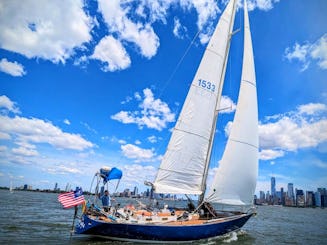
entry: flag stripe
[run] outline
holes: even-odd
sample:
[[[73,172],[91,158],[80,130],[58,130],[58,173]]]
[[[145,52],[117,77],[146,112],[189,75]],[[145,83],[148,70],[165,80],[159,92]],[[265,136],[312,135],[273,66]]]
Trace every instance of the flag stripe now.
[[[74,192],[67,192],[69,193],[64,193],[59,195],[58,197],[58,201],[62,204],[64,208],[68,208],[82,204],[85,200],[83,195],[76,197],[75,196]]]

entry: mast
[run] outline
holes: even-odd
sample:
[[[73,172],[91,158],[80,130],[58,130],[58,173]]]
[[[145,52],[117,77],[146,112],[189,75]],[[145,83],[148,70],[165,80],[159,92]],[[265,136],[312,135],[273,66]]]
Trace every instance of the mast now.
[[[223,66],[221,75],[219,79],[220,83],[219,82],[218,95],[216,102],[216,108],[214,120],[212,126],[209,144],[209,149],[207,153],[205,165],[205,169],[203,175],[202,183],[201,185],[202,193],[199,197],[198,203],[199,205],[203,202],[205,193],[206,191],[206,184],[208,173],[211,156],[214,138],[216,127],[218,116],[218,111],[220,103],[225,76],[230,46],[235,17],[237,0],[231,0],[229,4],[232,4],[232,9],[229,21],[228,32],[229,33],[228,38],[228,42],[226,46]],[[227,6],[225,11],[222,15],[221,18],[222,19],[225,12],[226,12],[227,12],[228,6]],[[218,24],[217,27],[215,28],[218,28]]]
[[[237,205],[253,205],[253,195],[255,190],[258,171],[258,115],[257,96],[255,70],[252,44],[250,28],[246,2],[244,2],[244,40],[243,61],[240,90],[239,92],[238,101],[233,123],[223,156],[220,162],[219,167],[215,175],[207,201],[224,204]]]
[[[185,194],[201,195],[203,193],[205,180],[207,173],[210,154],[216,117],[217,105],[219,104],[222,90],[222,86],[226,65],[226,59],[229,48],[230,37],[235,11],[235,0],[231,0],[228,4],[219,21],[204,53],[189,90],[182,109],[172,133],[171,137],[157,173],[153,186],[156,193]]]

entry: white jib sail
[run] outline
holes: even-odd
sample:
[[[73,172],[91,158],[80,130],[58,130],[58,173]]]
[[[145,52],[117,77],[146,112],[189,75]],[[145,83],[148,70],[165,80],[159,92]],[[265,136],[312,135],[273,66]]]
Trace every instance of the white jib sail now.
[[[234,120],[225,150],[212,184],[207,200],[212,202],[235,205],[249,205],[253,204],[253,197],[255,189],[258,172],[258,120],[257,97],[255,71],[251,36],[246,2],[244,0],[244,45],[243,62],[241,82],[237,108],[235,113]]]
[[[206,49],[193,81],[174,129],[154,183],[155,193],[161,193],[184,194],[201,194],[203,190],[202,185],[202,181],[206,166],[206,159],[208,154],[211,134],[214,122],[216,107],[220,100],[225,66],[225,60],[228,54],[229,46],[229,38],[231,33],[234,20],[235,10],[234,12],[235,5],[234,0],[232,0],[227,6],[219,21],[211,39]]]

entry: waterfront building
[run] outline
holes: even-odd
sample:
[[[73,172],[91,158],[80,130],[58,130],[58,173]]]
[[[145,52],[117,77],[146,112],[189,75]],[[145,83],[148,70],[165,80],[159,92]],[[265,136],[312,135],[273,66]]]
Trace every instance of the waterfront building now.
[[[321,197],[322,207],[327,207],[327,195],[322,195]]]
[[[322,187],[316,189],[318,190],[316,191],[320,192],[321,195],[326,195],[327,193],[326,188],[320,188]]]
[[[33,189],[32,186],[31,186],[27,184],[25,184],[22,189],[25,190],[32,190]]]
[[[296,188],[296,206],[299,207],[304,207],[305,205],[305,199],[303,190],[299,190],[301,189],[297,190]]]
[[[317,193],[316,191],[314,195],[315,197],[315,206],[317,207],[321,207],[321,193],[317,191]]]
[[[306,205],[307,207],[311,207],[315,206],[315,200],[313,191],[306,191]]]
[[[264,191],[260,191],[260,200],[259,198],[260,203],[265,203],[266,202],[265,198],[266,198]]]
[[[260,191],[258,200],[256,198],[256,204],[261,204],[265,203],[271,205],[275,205],[277,204],[286,206],[309,207],[327,207],[327,192],[326,188],[320,187],[322,188],[317,188],[317,192],[311,191],[304,191],[300,189],[295,189],[295,193],[293,188],[293,183],[288,183],[287,188],[287,192],[285,192],[283,187],[280,188],[280,192],[275,190],[276,182],[273,176],[271,179],[271,191],[275,193],[275,194],[268,192]]]
[[[326,188],[317,188],[317,190],[320,194],[321,203],[321,207],[327,207],[327,193]]]
[[[279,205],[281,201],[281,195],[282,195],[280,191],[276,191],[276,193],[274,197],[273,198],[273,204],[275,205]]]
[[[284,189],[282,186],[280,192],[281,192],[281,196],[280,203],[282,205],[285,205],[285,194]]]
[[[294,206],[294,202],[293,198],[288,197],[288,195],[286,195],[285,198],[285,206]]]
[[[125,189],[123,193],[123,197],[131,197],[131,193],[130,189],[126,188],[128,189]]]
[[[71,185],[68,183],[67,183],[65,188],[65,192],[67,192],[71,191]]]
[[[288,183],[288,187],[287,194],[288,197],[293,199],[294,201],[294,190],[293,183]]]
[[[133,196],[136,196],[138,195],[138,189],[136,185],[134,188],[133,194],[135,195]]]
[[[270,199],[270,195],[269,191],[267,191],[265,200],[266,200],[267,203],[269,203]]]
[[[271,177],[271,194],[273,198],[273,200],[276,195],[276,181],[275,177]]]

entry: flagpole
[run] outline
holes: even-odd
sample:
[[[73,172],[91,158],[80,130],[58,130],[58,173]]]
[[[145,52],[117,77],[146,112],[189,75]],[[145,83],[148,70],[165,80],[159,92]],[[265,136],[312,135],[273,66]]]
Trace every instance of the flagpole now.
[[[75,220],[77,216],[78,208],[78,206],[75,206],[75,210],[74,215],[72,226],[70,234],[70,240],[71,240],[73,232],[74,232],[74,228]]]

